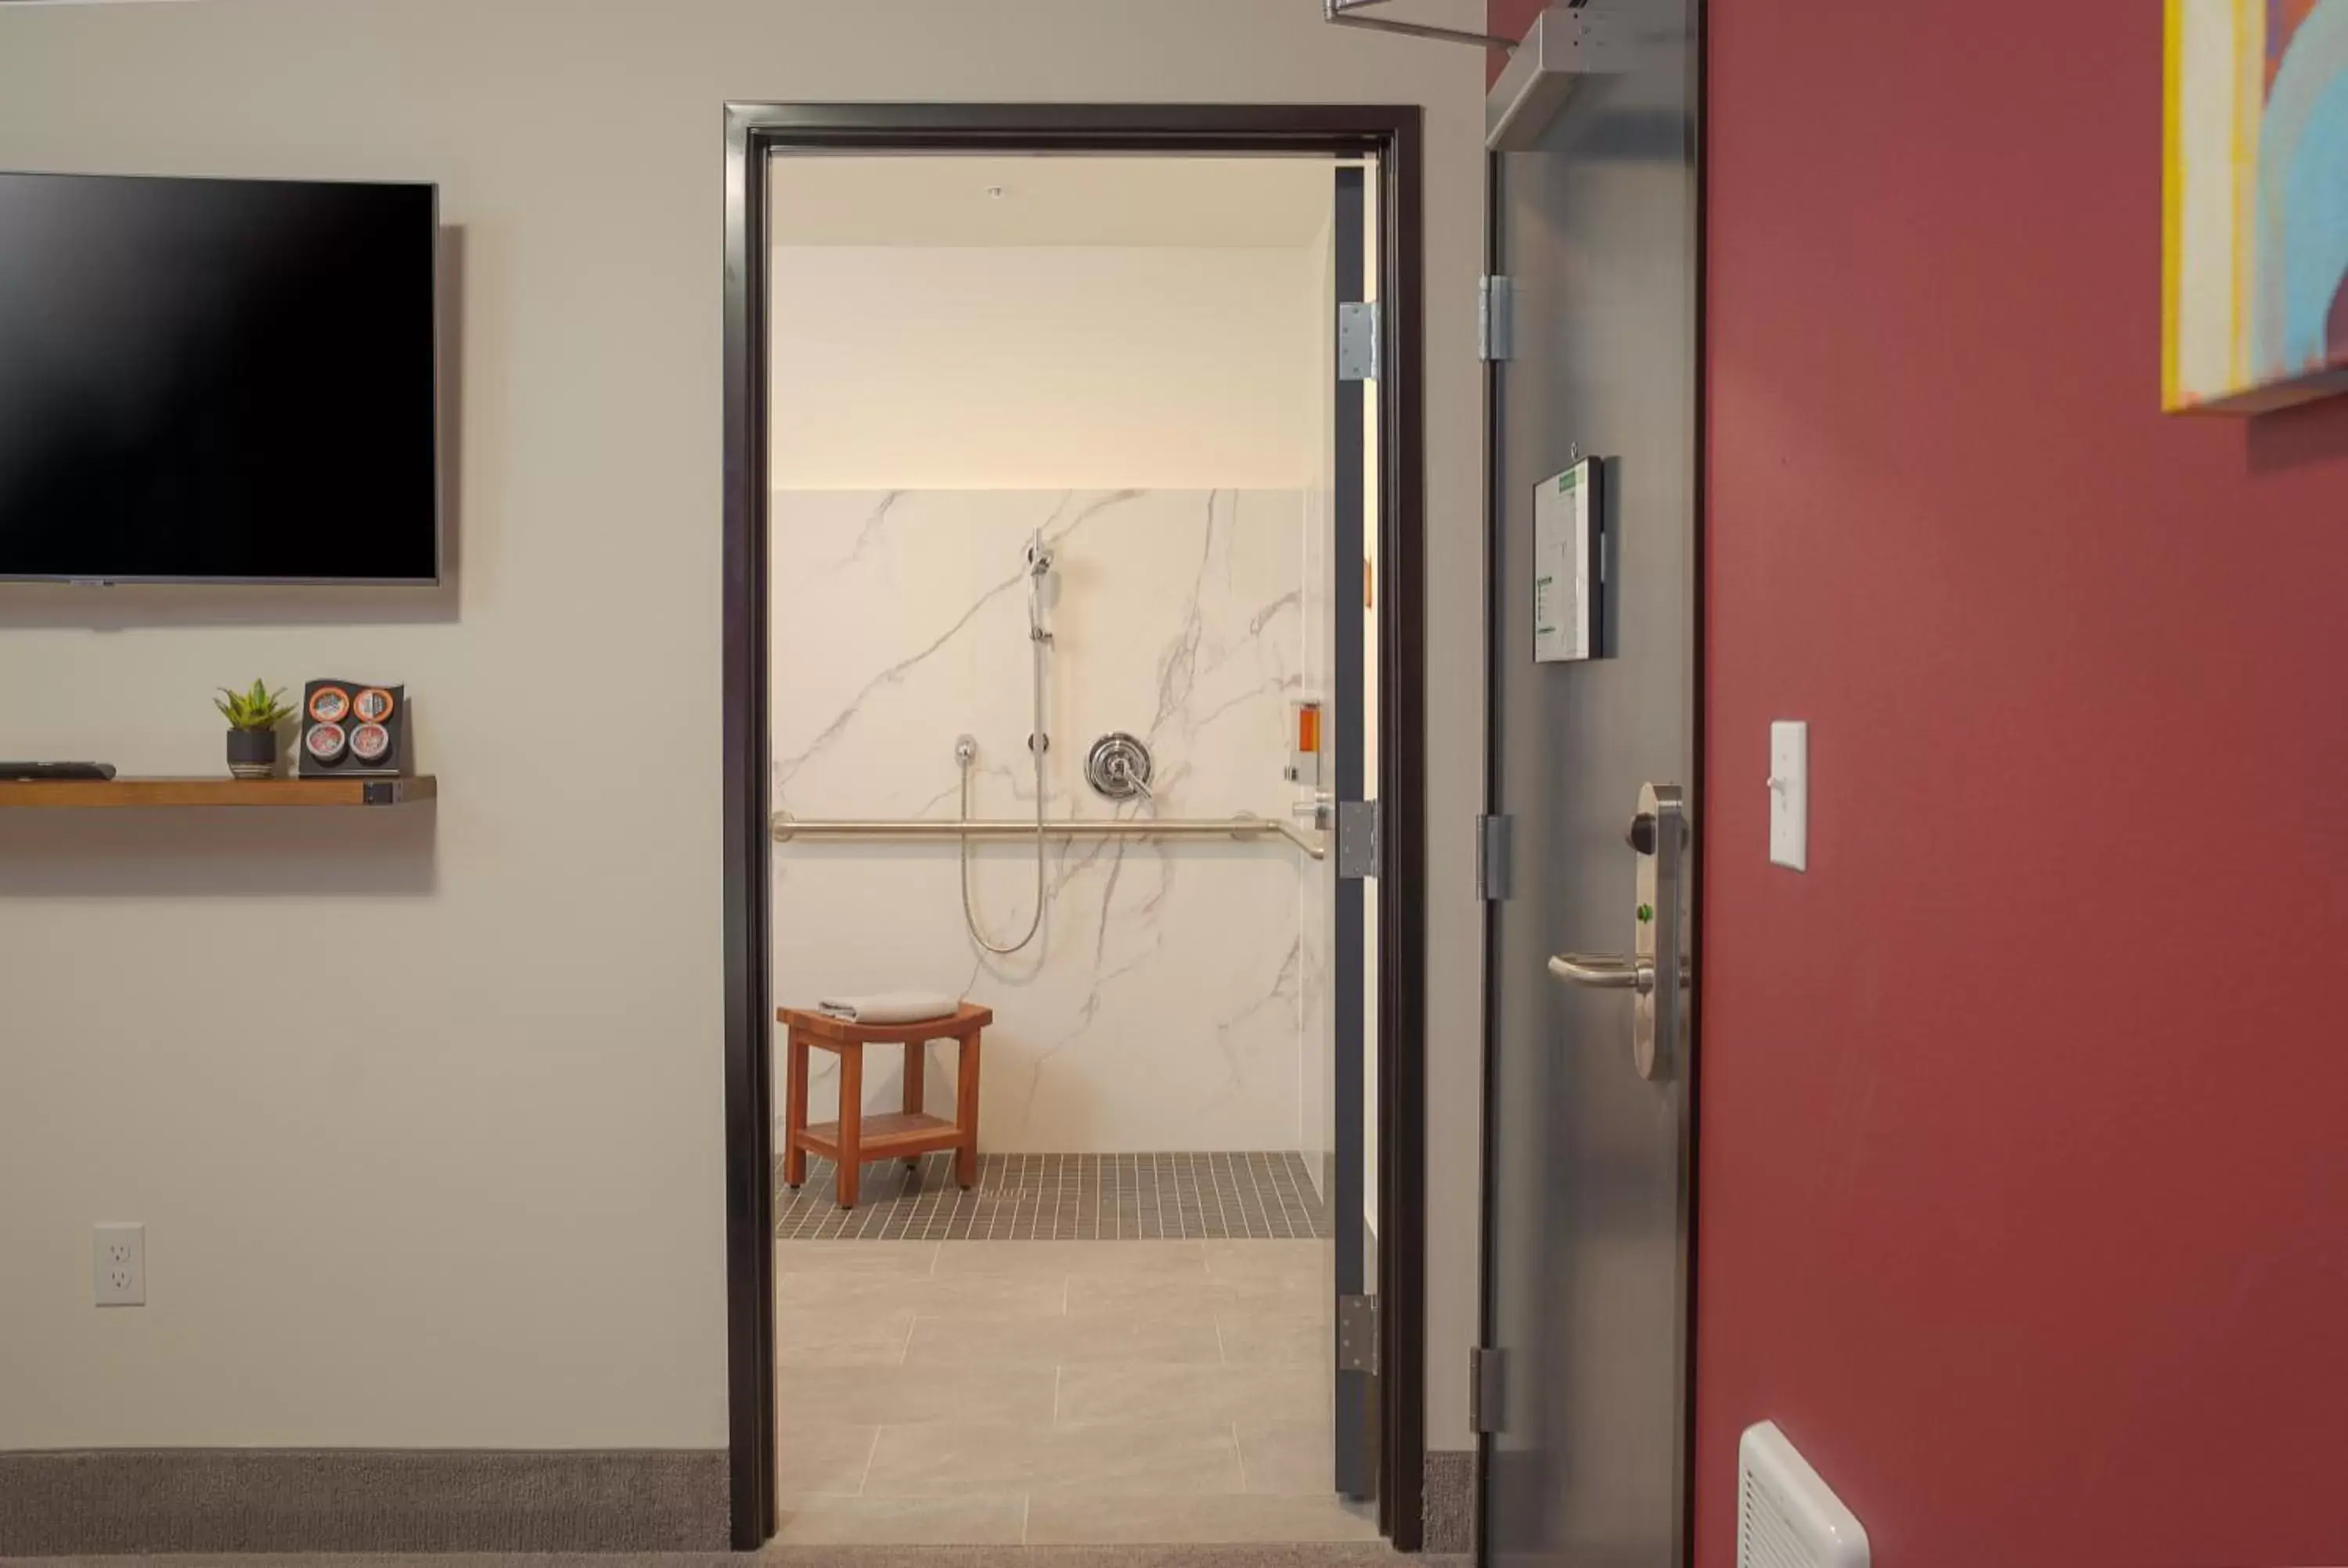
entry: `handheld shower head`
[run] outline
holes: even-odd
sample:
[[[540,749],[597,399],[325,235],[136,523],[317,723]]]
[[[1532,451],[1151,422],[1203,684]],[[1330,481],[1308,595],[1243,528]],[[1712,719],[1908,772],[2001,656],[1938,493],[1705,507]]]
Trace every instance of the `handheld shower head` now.
[[[1054,640],[1045,626],[1044,617],[1047,581],[1054,566],[1054,555],[1040,528],[1034,532],[1025,552],[1028,580],[1027,598],[1031,641],[1038,645],[1049,645]]]

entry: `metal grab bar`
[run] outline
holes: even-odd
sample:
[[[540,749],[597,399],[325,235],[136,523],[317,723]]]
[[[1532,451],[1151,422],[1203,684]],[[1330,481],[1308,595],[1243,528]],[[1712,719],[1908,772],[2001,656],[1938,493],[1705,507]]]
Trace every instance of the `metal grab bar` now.
[[[1286,823],[1261,817],[1242,815],[1219,819],[1064,819],[1044,823],[1043,833],[1055,838],[1097,837],[1115,839],[1231,839],[1244,842],[1280,837],[1314,860],[1326,858],[1326,844],[1322,835],[1305,833]],[[908,819],[797,819],[778,811],[770,819],[772,839],[785,843],[797,838],[939,841],[1014,841],[1032,838],[1037,831],[1035,822]]]

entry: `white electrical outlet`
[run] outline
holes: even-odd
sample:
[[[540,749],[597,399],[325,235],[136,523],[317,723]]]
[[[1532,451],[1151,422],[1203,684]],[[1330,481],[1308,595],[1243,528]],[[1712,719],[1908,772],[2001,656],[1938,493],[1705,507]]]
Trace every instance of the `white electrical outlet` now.
[[[99,1307],[146,1305],[144,1226],[138,1224],[108,1224],[94,1227],[95,1303]]]

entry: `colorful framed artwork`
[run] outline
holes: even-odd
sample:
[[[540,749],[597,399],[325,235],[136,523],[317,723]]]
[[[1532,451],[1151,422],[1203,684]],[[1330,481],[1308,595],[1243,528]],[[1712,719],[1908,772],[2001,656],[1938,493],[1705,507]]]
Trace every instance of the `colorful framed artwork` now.
[[[2348,0],[2167,0],[2163,405],[2170,412],[2255,413],[2348,390]]]

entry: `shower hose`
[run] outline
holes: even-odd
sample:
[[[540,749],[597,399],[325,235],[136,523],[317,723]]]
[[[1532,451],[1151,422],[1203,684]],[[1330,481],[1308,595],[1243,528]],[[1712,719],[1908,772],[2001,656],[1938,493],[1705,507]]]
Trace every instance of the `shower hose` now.
[[[962,903],[966,927],[973,942],[988,953],[1000,957],[1016,954],[1035,940],[1040,929],[1046,892],[1045,804],[1045,757],[1049,743],[1045,723],[1047,650],[1052,640],[1043,625],[1042,585],[1051,564],[1039,535],[1029,560],[1029,611],[1032,660],[1032,728],[1028,743],[1034,769],[1035,839],[1035,900],[1029,926],[1022,936],[1007,945],[996,945],[983,931],[974,907],[971,885],[971,841],[965,836],[959,843]],[[965,823],[971,819],[971,780],[975,760],[975,746],[963,746],[958,753],[961,774],[960,815]]]

